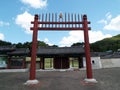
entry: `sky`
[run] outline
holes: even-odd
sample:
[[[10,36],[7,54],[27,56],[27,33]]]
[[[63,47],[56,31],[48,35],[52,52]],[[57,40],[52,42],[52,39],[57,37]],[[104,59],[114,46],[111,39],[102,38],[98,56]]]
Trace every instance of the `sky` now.
[[[36,14],[57,13],[59,16],[59,13],[63,13],[62,14],[66,13],[70,13],[83,15],[86,14],[88,18],[88,22],[89,21],[92,23],[89,25],[91,28],[91,30],[89,32],[89,39],[90,43],[92,43],[101,40],[105,38],[108,38],[116,35],[119,34],[120,30],[120,0],[1,0],[0,5],[0,40],[2,40],[7,41],[13,43],[17,43],[21,42],[22,43],[32,41],[32,32],[30,29],[31,26],[32,28],[31,21],[35,20],[34,19],[34,15]],[[38,40],[43,41],[50,45],[57,45],[61,47],[64,46],[69,46],[73,44],[74,43],[80,42],[84,42],[84,40],[83,31],[54,31],[50,30],[52,31],[39,31],[38,34]]]

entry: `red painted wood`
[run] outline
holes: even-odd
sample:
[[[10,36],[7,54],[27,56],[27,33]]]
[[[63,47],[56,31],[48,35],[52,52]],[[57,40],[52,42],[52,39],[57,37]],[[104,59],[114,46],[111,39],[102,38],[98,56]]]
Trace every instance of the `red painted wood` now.
[[[87,17],[85,14],[83,17],[83,22],[84,34],[85,48],[86,61],[86,65],[87,77],[89,79],[93,78],[92,71],[91,61],[90,54],[90,50],[89,41],[88,30]]]
[[[33,34],[32,45],[31,58],[31,62],[30,71],[30,75],[29,79],[32,80],[34,80],[36,77],[36,59],[37,45],[37,41],[38,27],[38,15],[35,15],[34,22]]]
[[[36,67],[36,60],[37,44],[37,36],[38,30],[59,30],[57,31],[61,30],[59,31],[64,30],[83,30],[84,32],[85,47],[86,61],[87,74],[87,78],[89,79],[93,77],[92,74],[92,69],[90,55],[90,50],[89,41],[88,30],[92,29],[89,26],[88,28],[88,24],[89,24],[91,23],[87,21],[87,17],[85,14],[82,18],[82,22],[77,21],[73,21],[73,17],[71,23],[70,21],[70,17],[68,13],[68,22],[64,22],[62,19],[62,21],[54,22],[55,21],[50,22],[50,14],[49,17],[49,23],[47,20],[45,23],[44,19],[44,15],[42,13],[42,19],[41,23],[39,20],[38,22],[38,15],[35,15],[35,17],[34,22],[32,22],[30,23],[35,25],[31,28],[29,29],[33,30],[33,36],[32,45],[31,60],[30,75],[30,80],[34,80],[36,77],[36,71],[35,73]],[[82,28],[80,24],[82,24],[83,27]],[[56,14],[55,16],[56,18],[54,19],[57,19]],[[41,27],[38,26],[40,25]],[[79,18],[78,19],[79,21]]]
[[[83,30],[84,28],[70,27],[72,28],[68,27],[69,28],[65,27],[47,27],[49,28],[45,27],[47,28],[39,27],[38,26],[38,30],[50,30],[55,31],[53,30],[57,31],[55,30],[59,31],[64,30],[62,31],[66,30],[65,31],[69,30],[67,31],[73,30],[80,31],[78,30]],[[88,30],[92,29],[90,28],[89,26]],[[30,29],[33,30],[33,28]]]
[[[38,22],[38,24],[83,24],[83,22],[76,22],[78,21],[74,22],[69,22],[71,21],[68,22],[63,22],[65,21],[60,22],[62,21],[56,22],[52,21],[54,22],[46,22],[42,21],[44,22]],[[34,22],[30,22],[33,24],[34,24]],[[86,22],[89,24],[90,24],[90,22]]]

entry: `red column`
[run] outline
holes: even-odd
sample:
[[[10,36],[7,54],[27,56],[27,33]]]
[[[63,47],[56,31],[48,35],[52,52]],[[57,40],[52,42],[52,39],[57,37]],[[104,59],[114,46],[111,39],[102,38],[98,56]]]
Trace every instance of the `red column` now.
[[[93,78],[92,71],[91,61],[90,54],[90,47],[89,42],[88,29],[88,25],[87,16],[85,14],[83,17],[83,24],[84,34],[85,48],[86,62],[86,67],[87,77],[88,79],[92,79]]]
[[[34,21],[33,24],[34,22],[33,31],[32,45],[31,58],[31,62],[30,71],[30,75],[29,79],[32,80],[34,80],[36,77],[36,59],[37,45],[37,40],[38,26],[38,15],[35,15]]]

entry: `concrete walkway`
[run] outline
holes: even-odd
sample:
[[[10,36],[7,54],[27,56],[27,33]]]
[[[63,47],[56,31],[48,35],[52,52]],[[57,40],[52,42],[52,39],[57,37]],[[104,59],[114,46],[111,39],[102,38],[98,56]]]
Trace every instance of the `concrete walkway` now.
[[[31,85],[27,86],[23,84],[28,80],[29,76],[29,72],[4,72],[0,73],[0,90],[120,90],[120,78],[119,80],[120,74],[120,68],[110,68],[108,69],[101,69],[95,70],[93,71],[94,77],[94,78],[99,82],[95,84],[93,83],[86,83],[83,81],[86,76],[86,71],[84,70],[77,71],[79,70],[73,71],[65,71],[59,72],[61,71],[55,71],[43,72],[37,71],[36,75],[36,79],[39,80],[39,84],[35,85]]]

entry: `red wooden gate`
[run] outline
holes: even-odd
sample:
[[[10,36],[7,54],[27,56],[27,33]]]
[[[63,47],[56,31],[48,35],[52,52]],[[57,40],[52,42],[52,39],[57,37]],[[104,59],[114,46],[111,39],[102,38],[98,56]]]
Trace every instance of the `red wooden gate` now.
[[[35,15],[34,21],[30,23],[34,25],[34,26],[29,29],[33,30],[33,36],[32,45],[31,60],[30,75],[29,79],[31,80],[35,80],[36,78],[36,67],[35,69],[36,65],[36,59],[37,43],[37,38],[38,30],[56,30],[60,31],[65,30],[83,30],[84,34],[85,49],[86,61],[86,67],[87,75],[87,79],[91,79],[93,78],[92,71],[91,63],[90,54],[90,50],[89,41],[88,30],[90,30],[90,27],[88,27],[88,23],[89,25],[90,23],[91,22],[87,21],[87,15],[80,16],[79,14],[68,14],[70,13],[66,14],[65,12],[64,17],[61,12],[58,18],[58,15],[56,14],[51,13],[53,14],[48,13],[50,14],[42,14],[38,16],[39,15]],[[80,22],[80,18],[82,18],[82,19]]]

